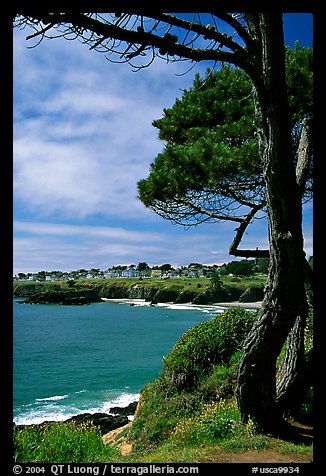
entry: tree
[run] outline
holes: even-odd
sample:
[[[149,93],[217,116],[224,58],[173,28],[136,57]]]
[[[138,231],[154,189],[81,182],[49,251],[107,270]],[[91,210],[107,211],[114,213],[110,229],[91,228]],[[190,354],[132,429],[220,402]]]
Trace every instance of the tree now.
[[[263,257],[261,258],[257,258],[256,261],[256,271],[260,273],[267,274],[268,272],[269,263],[269,259],[268,257],[264,258]]]
[[[37,276],[37,279],[41,281],[45,281],[46,279],[46,271],[41,271],[39,272],[38,272],[36,276]]]
[[[253,273],[255,264],[253,260],[242,260],[238,261],[232,261],[226,264],[225,269],[225,273],[228,274],[233,274],[237,276],[251,276]]]
[[[215,269],[211,271],[209,275],[210,282],[210,286],[209,287],[212,292],[217,294],[220,293],[223,288],[223,285],[219,272]]]
[[[139,262],[136,268],[137,271],[143,271],[149,269],[150,269],[150,268],[146,262]]]
[[[139,196],[145,205],[164,218],[181,225],[190,226],[206,222],[232,221],[240,223],[228,252],[236,256],[252,256],[269,264],[269,250],[244,250],[238,248],[244,232],[255,219],[263,217],[266,210],[264,181],[262,177],[262,166],[255,136],[254,106],[251,94],[251,83],[247,75],[239,69],[224,66],[219,70],[213,73],[210,69],[202,80],[196,75],[193,87],[183,93],[181,100],[177,99],[173,107],[164,111],[164,117],[152,123],[159,129],[159,138],[167,142],[166,146],[151,165],[150,176],[138,182]],[[286,49],[287,94],[289,98],[290,122],[292,134],[292,161],[297,164],[297,177],[300,181],[302,159],[300,147],[307,152],[304,160],[311,161],[311,152],[303,147],[312,109],[312,49],[300,48],[297,43],[294,51]],[[292,385],[296,387],[295,396],[302,398],[295,380],[301,375],[304,364],[304,319],[299,320],[287,343],[288,351],[278,373],[278,403],[286,413],[292,400],[285,396]],[[223,271],[237,275],[252,274],[254,265],[253,261],[230,262]],[[301,183],[302,200],[308,200],[311,194],[311,167],[304,166],[306,178]],[[303,384],[302,393],[306,392]]]
[[[139,197],[146,206],[164,218],[182,225],[190,226],[209,221],[216,222],[228,220],[240,223],[253,207],[256,212],[264,206],[263,183],[258,165],[259,158],[256,140],[254,136],[254,110],[251,95],[251,83],[247,75],[240,70],[224,66],[214,74],[209,70],[205,78],[201,80],[197,75],[191,91],[184,91],[182,99],[177,99],[172,109],[164,109],[164,115],[162,119],[154,121],[153,125],[159,129],[159,138],[168,142],[163,150],[151,165],[151,171],[148,178],[138,183]]]
[[[237,249],[244,230],[256,217],[260,218],[265,215],[265,191],[261,165],[257,145],[254,121],[254,106],[251,94],[252,85],[248,76],[238,68],[232,68],[222,65],[220,70],[213,72],[209,70],[203,79],[196,75],[193,87],[183,93],[181,100],[177,99],[172,108],[163,110],[164,114],[161,119],[153,121],[153,125],[159,129],[159,138],[166,142],[166,146],[151,165],[149,177],[138,182],[139,197],[146,206],[162,217],[180,225],[191,226],[206,222],[232,221],[240,224],[229,253],[238,256],[262,255],[262,251],[246,251]],[[301,123],[302,119],[312,112],[312,50],[308,48],[299,48],[297,44],[295,50],[287,49],[287,90],[289,99],[300,97],[303,87],[305,91],[301,104],[294,101],[290,109],[293,147],[293,161],[297,163],[300,133],[304,134],[305,129]],[[310,182],[305,186],[303,200],[309,200],[311,193]],[[308,174],[311,178],[311,167]]]
[[[162,270],[162,271],[166,271],[173,270],[173,266],[172,268],[171,264],[167,263],[162,265],[158,268]]]
[[[268,220],[270,265],[264,299],[256,323],[246,339],[238,373],[237,390],[238,405],[243,422],[252,417],[264,431],[270,431],[282,425],[282,414],[276,400],[276,360],[288,336],[295,325],[297,318],[304,319],[306,314],[305,281],[305,262],[303,250],[301,194],[307,168],[304,153],[300,159],[300,181],[293,162],[289,106],[286,88],[285,73],[285,59],[282,16],[280,12],[266,13],[250,13],[233,15],[219,11],[208,14],[195,14],[191,17],[157,13],[146,15],[139,13],[118,13],[110,15],[67,13],[29,13],[25,10],[16,21],[17,26],[30,25],[35,31],[29,38],[41,39],[53,36],[52,31],[56,30],[55,36],[62,36],[68,39],[79,38],[92,49],[104,52],[109,59],[130,62],[136,69],[147,66],[158,56],[170,61],[185,59],[196,61],[227,62],[239,67],[250,77],[253,86],[254,112],[260,161],[265,190],[265,197]],[[232,31],[233,35],[223,33],[225,22]]]

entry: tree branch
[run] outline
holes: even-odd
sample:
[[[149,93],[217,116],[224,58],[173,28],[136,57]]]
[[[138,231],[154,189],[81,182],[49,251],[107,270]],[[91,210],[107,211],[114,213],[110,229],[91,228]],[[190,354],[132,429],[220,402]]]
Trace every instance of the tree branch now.
[[[246,29],[239,21],[230,14],[223,12],[217,12],[219,11],[212,13],[214,14],[223,21],[227,23],[238,33],[240,37],[244,42],[247,46],[249,50],[250,49],[256,45],[255,42]]]
[[[200,215],[205,215],[209,218],[221,221],[229,221],[240,222],[243,220],[240,218],[227,215],[218,215],[208,211],[186,200],[179,198],[178,201],[179,203],[192,209],[197,213],[202,214]]]
[[[264,205],[264,203],[260,203],[259,205],[253,206],[251,210],[247,215],[242,221],[240,225],[236,230],[236,234],[229,248],[229,254],[240,257],[269,257],[269,250],[239,250],[238,247],[242,239],[244,233],[246,229],[255,215]]]
[[[206,60],[210,61],[231,63],[244,69],[249,74],[254,74],[254,69],[251,63],[248,53],[238,44],[231,39],[226,35],[215,30],[213,31],[201,25],[189,22],[167,14],[161,14],[147,15],[152,19],[160,19],[169,25],[178,26],[205,36],[224,45],[232,51],[222,51],[217,48],[208,48],[204,49],[191,47],[177,42],[172,42],[166,37],[157,35],[153,33],[153,28],[147,32],[141,27],[136,30],[132,29],[128,30],[126,26],[121,27],[116,24],[100,21],[96,18],[82,13],[34,13],[30,20],[35,30],[38,21],[46,25],[51,24],[59,26],[66,24],[72,25],[61,35],[65,37],[72,33],[77,34],[82,37],[85,43],[92,46],[92,42],[96,45],[103,44],[103,40],[117,40],[144,47],[153,47],[164,50],[168,56],[176,56],[198,62]],[[102,42],[99,38],[84,38],[85,31],[92,32],[103,38]],[[106,50],[114,53],[121,54],[121,52],[115,51],[113,46],[106,45]],[[23,12],[21,14],[28,22],[29,16]],[[125,62],[129,61],[128,55],[125,55]],[[144,50],[140,48],[140,53]]]

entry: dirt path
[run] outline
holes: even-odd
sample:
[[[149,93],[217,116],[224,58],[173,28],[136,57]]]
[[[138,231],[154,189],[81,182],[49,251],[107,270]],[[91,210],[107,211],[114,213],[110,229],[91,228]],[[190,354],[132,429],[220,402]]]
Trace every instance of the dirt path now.
[[[198,460],[197,462],[213,463],[289,463],[312,463],[312,456],[309,454],[304,454],[300,455],[296,454],[282,454],[278,449],[269,449],[258,451],[247,451],[238,453],[221,451],[217,449],[215,453],[205,458],[205,461]]]
[[[311,453],[304,453],[300,454],[294,453],[289,453],[283,454],[277,446],[278,440],[271,437],[270,442],[271,448],[259,451],[255,450],[249,450],[242,452],[233,452],[220,449],[218,445],[213,449],[210,448],[209,452],[203,455],[193,462],[202,463],[289,463],[313,463],[313,458]],[[132,446],[127,439],[128,432],[133,422],[129,422],[128,424],[110,432],[102,437],[104,444],[111,444],[119,449],[123,457],[129,455],[132,451]],[[312,427],[292,422],[296,430],[298,435],[308,441],[312,440]],[[275,448],[272,447],[275,443]]]

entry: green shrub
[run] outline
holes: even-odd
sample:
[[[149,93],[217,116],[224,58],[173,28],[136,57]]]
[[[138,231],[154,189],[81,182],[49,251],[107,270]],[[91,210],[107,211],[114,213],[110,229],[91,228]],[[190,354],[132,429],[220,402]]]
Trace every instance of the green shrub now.
[[[224,399],[233,396],[236,377],[236,369],[240,353],[241,345],[255,318],[255,314],[236,308],[227,310],[208,321],[196,325],[185,333],[177,342],[168,356],[164,359],[164,363],[158,379],[146,386],[141,393],[141,403],[130,434],[137,448],[146,448],[158,444],[171,438],[180,421],[196,421],[194,432],[185,437],[187,441],[209,435],[214,438],[221,437],[232,429],[233,423],[220,415],[203,429],[203,422],[198,430],[198,419],[206,405],[211,405]]]
[[[237,277],[232,277],[230,280],[230,282],[241,282],[241,278]]]
[[[201,409],[196,414],[186,418],[181,419],[176,426],[171,436],[171,440],[176,443],[180,443],[195,444],[213,441],[223,439],[233,434],[240,424],[238,411],[236,407],[235,403],[228,403],[222,400],[221,401],[202,405]]]
[[[99,429],[99,428],[89,424],[74,425],[73,423],[53,423],[36,426],[32,426],[20,428],[14,430],[14,458],[15,462],[24,463],[33,461],[59,463],[87,463],[96,461],[96,458],[104,454],[108,456],[117,453],[117,450],[109,446],[104,446]]]
[[[298,416],[300,420],[300,421],[308,423],[313,421],[313,386],[311,386],[308,390],[303,402],[302,401],[301,407],[300,407]]]
[[[221,364],[228,364],[232,354],[240,349],[244,338],[249,331],[255,318],[254,314],[242,309],[230,308],[208,321],[197,324],[182,335],[175,345],[170,353],[164,360],[164,364],[159,379],[169,392],[179,391],[183,389],[189,390],[198,384],[201,379],[206,376],[214,365]]]
[[[204,401],[216,400],[221,399],[229,398],[233,397],[236,380],[236,366],[234,365],[227,366],[221,365],[216,365],[208,375],[206,379],[204,379],[200,386],[200,392]]]

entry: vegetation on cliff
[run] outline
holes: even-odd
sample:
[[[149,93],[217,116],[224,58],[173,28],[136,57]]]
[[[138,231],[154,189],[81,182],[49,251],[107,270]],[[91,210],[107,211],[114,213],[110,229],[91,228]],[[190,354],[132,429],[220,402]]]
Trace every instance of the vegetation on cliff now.
[[[262,299],[266,276],[257,275],[243,278],[228,276],[221,276],[218,286],[214,278],[171,278],[166,280],[158,278],[140,279],[135,278],[123,279],[89,279],[74,281],[42,282],[15,282],[13,288],[13,294],[15,298],[26,297],[26,302],[37,303],[54,303],[79,304],[99,301],[103,298],[112,299],[144,299],[153,303],[162,302],[172,302],[179,303],[192,302],[196,304],[207,304],[211,302],[234,301],[239,300],[245,302],[258,301]]]

